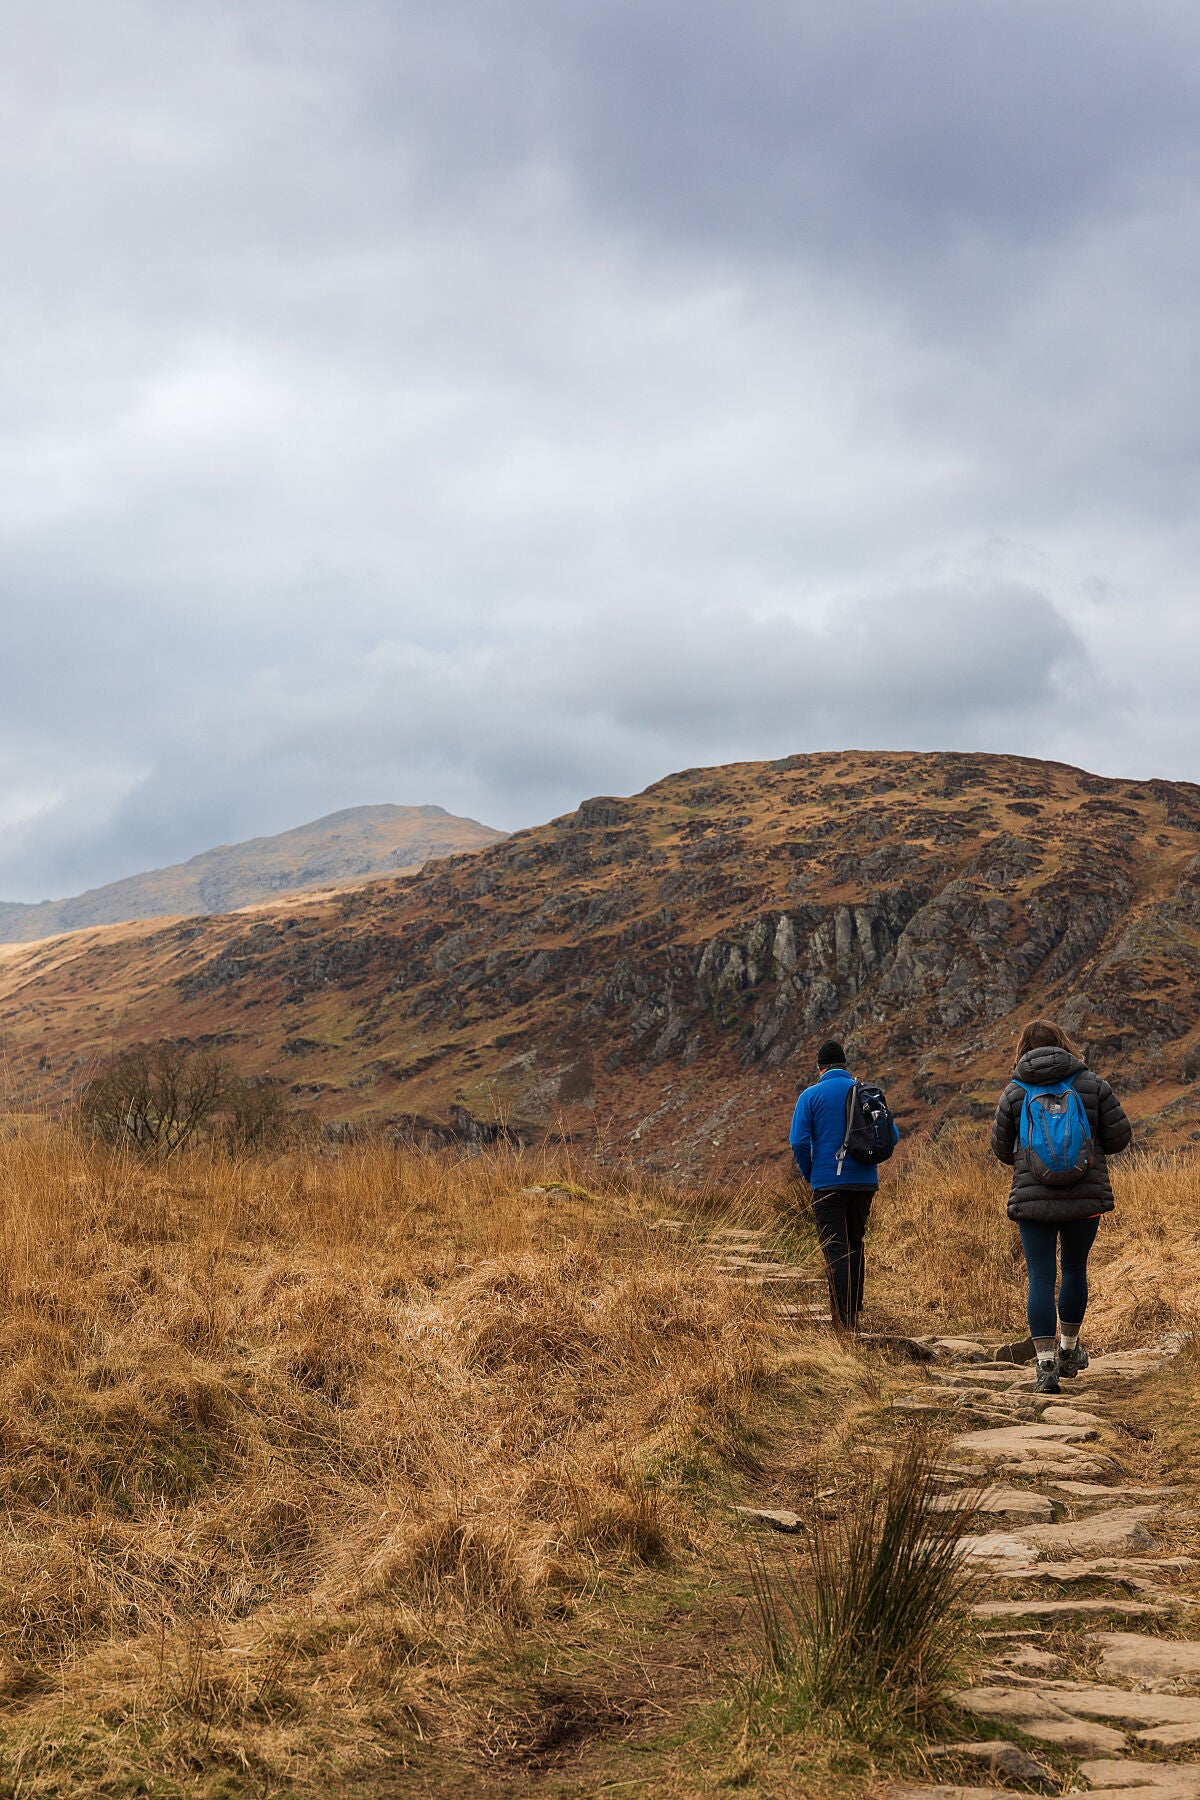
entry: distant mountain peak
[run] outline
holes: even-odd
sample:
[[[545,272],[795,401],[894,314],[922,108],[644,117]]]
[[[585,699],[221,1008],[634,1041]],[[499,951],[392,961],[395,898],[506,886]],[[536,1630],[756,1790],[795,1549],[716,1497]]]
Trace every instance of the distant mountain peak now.
[[[0,902],[0,942],[25,942],[80,928],[176,915],[221,914],[298,893],[358,883],[371,878],[414,873],[434,858],[480,850],[508,835],[434,805],[405,806],[381,803],[343,809],[284,832],[208,849],[178,864],[136,874],[69,898],[38,903]]]

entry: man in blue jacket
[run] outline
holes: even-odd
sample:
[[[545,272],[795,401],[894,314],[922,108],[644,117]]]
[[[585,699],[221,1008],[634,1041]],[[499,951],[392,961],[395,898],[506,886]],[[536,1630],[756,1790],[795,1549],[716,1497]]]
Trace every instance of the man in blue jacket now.
[[[855,1330],[862,1307],[864,1282],[864,1236],[872,1201],[878,1186],[877,1167],[839,1156],[845,1138],[847,1097],[853,1082],[842,1045],[829,1040],[820,1047],[817,1058],[818,1080],[799,1095],[790,1130],[790,1146],[799,1171],[810,1185],[818,1239],[825,1260],[834,1323]]]

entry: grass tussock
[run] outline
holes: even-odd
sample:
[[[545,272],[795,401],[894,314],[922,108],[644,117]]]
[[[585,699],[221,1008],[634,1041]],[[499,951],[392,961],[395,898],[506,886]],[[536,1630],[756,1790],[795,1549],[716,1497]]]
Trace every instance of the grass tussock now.
[[[970,1513],[969,1501],[960,1516],[937,1512],[930,1503],[945,1492],[934,1470],[940,1446],[930,1437],[914,1431],[885,1473],[875,1471],[862,1485],[852,1509],[827,1522],[817,1515],[809,1528],[806,1565],[797,1574],[786,1560],[752,1553],[750,1564],[768,1679],[802,1719],[834,1713],[850,1730],[872,1737],[897,1716],[920,1717],[938,1704],[963,1662],[971,1632],[967,1603],[974,1580],[957,1542]]]

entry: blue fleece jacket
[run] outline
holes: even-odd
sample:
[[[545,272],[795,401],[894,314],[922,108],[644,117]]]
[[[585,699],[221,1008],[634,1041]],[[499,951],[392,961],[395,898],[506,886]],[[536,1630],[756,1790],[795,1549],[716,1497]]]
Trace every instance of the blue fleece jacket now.
[[[812,1189],[877,1187],[878,1167],[846,1157],[839,1175],[837,1159],[845,1134],[845,1115],[847,1091],[853,1079],[846,1067],[837,1067],[824,1070],[818,1081],[800,1094],[793,1116],[789,1139],[795,1162]]]

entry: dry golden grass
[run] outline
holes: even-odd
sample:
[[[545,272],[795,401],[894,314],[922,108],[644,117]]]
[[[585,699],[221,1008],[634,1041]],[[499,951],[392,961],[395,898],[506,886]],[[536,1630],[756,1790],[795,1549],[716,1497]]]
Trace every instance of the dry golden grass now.
[[[7,1743],[32,1794],[103,1784],[140,1755],[186,1787],[189,1769],[225,1767],[292,1784],[405,1759],[426,1733],[458,1730],[446,1694],[462,1658],[568,1620],[600,1583],[688,1558],[705,1530],[704,1491],[757,1465],[756,1417],[782,1377],[777,1328],[749,1293],[719,1283],[685,1235],[651,1229],[663,1206],[622,1181],[526,1193],[570,1172],[504,1153],[468,1161],[371,1147],[263,1158],[201,1152],[162,1167],[113,1155],[62,1130],[14,1133],[0,1148],[0,1500],[0,1691],[8,1702]]]
[[[200,1151],[165,1165],[131,1161],[51,1126],[12,1132],[0,1152],[0,1793],[198,1795],[338,1790],[373,1795],[413,1770],[413,1794],[437,1787],[443,1754],[468,1771],[519,1740],[522,1699],[564,1648],[623,1663],[650,1595],[708,1582],[733,1559],[727,1500],[853,1448],[896,1379],[828,1335],[782,1327],[753,1291],[718,1280],[690,1228],[745,1220],[790,1232],[796,1193],[764,1187],[687,1195],[639,1184],[636,1177],[502,1152],[469,1160],[365,1145],[255,1157]],[[888,1170],[870,1245],[869,1302],[877,1321],[925,1331],[1020,1328],[1024,1295],[999,1173],[968,1147],[942,1146]],[[1194,1158],[1123,1168],[1118,1213],[1101,1234],[1092,1338],[1131,1342],[1188,1319],[1200,1255]],[[729,1649],[728,1669],[748,1654],[749,1631]],[[664,1213],[685,1219],[684,1231],[654,1229]],[[720,1689],[696,1676],[690,1700]]]

